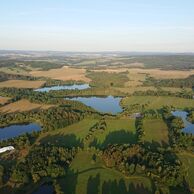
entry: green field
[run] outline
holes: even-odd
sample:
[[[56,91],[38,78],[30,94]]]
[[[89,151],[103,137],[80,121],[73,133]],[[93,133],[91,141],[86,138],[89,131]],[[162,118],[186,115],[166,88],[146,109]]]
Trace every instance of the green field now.
[[[141,176],[134,176],[126,177],[119,172],[113,169],[106,168],[98,156],[94,162],[92,159],[93,153],[90,151],[84,151],[79,153],[73,161],[68,172],[68,176],[65,178],[60,180],[60,184],[64,191],[69,194],[110,194],[108,193],[115,194],[129,194],[127,193],[136,194],[148,194],[152,193],[152,186],[151,182],[148,178]]]
[[[143,127],[145,131],[145,141],[150,143],[156,144],[164,145],[168,144],[168,129],[166,125],[163,120],[159,119],[145,119],[143,123]]]
[[[93,145],[97,145],[100,146],[105,147],[109,144],[119,144],[130,143],[134,143],[136,142],[135,125],[135,120],[133,119],[107,119],[106,121],[107,125],[107,129],[102,133],[96,133],[94,138],[95,140]]]
[[[187,180],[190,187],[191,187],[193,192],[194,192],[194,154],[192,153],[185,152],[178,154],[178,155],[182,162],[184,167],[185,168],[187,173],[185,174],[187,174],[186,179]]]
[[[136,141],[135,128],[135,120],[133,119],[106,119],[107,127],[107,128],[103,133],[101,132],[95,132],[91,140],[91,145],[96,146],[107,146],[108,144],[115,143],[121,144],[124,143],[135,143]],[[59,145],[68,146],[77,146],[82,145],[83,147],[84,142],[84,138],[86,137],[89,132],[89,130],[92,126],[98,122],[98,119],[87,118],[77,123],[61,129],[54,131],[46,133],[40,137],[38,141],[42,143],[48,143],[46,142],[54,143]]]
[[[46,142],[55,143],[59,145],[71,147],[72,146],[77,146],[82,145],[83,138],[88,134],[89,130],[89,129],[99,120],[88,118],[76,123],[62,129],[46,133],[40,137],[39,141],[42,143],[48,143]]]
[[[144,105],[145,109],[158,109],[163,107],[161,106],[173,106],[173,107],[182,109],[188,107],[194,107],[194,104],[193,99],[187,99],[176,97],[157,96],[156,96],[130,96],[132,97],[127,97],[122,100],[122,106],[127,107],[125,108],[130,108],[130,106],[135,104]]]

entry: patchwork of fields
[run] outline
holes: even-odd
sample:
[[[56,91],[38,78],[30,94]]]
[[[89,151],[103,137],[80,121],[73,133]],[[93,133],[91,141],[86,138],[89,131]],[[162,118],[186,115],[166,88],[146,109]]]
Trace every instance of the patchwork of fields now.
[[[34,134],[30,134],[3,142],[1,146],[14,144],[16,150],[10,153],[5,153],[0,161],[0,192],[13,194],[17,190],[16,194],[31,189],[40,187],[44,183],[57,184],[55,190],[70,194],[151,194],[158,193],[181,194],[188,194],[185,188],[194,191],[194,153],[193,136],[182,133],[183,124],[180,119],[175,119],[171,114],[171,110],[187,110],[191,120],[194,109],[193,88],[180,84],[184,79],[194,75],[194,70],[189,68],[192,64],[188,61],[186,70],[179,65],[174,70],[169,66],[162,66],[162,62],[155,68],[149,68],[149,64],[135,59],[139,57],[94,57],[88,58],[74,56],[64,59],[47,60],[40,62],[27,60],[22,63],[8,63],[8,67],[2,65],[0,71],[4,72],[0,84],[0,90],[3,97],[0,96],[0,114],[3,127],[6,119],[11,123],[22,122],[21,118],[31,121],[32,113],[35,121],[41,124],[43,130]],[[116,97],[121,97],[120,106],[124,109],[115,116],[110,113],[98,112],[76,101],[66,100],[65,97],[102,97],[112,95]],[[89,83],[90,87],[83,90],[64,90],[41,93],[33,90],[43,86],[60,85],[79,82]],[[175,87],[171,86],[144,85],[148,78],[152,84],[153,78],[158,82],[165,79],[171,79]],[[35,148],[40,151],[40,158],[29,157]],[[5,163],[5,173],[2,179],[4,184],[1,188],[1,179],[2,167]],[[11,77],[5,73],[25,76]],[[179,182],[185,175],[185,183]],[[146,90],[155,93],[147,95]],[[174,128],[170,128],[172,120]],[[136,91],[141,91],[142,97]],[[159,92],[169,92],[164,95]],[[193,81],[192,77],[187,82]],[[164,109],[164,105],[169,107]],[[22,186],[23,181],[27,181]],[[112,101],[110,105],[114,106]]]

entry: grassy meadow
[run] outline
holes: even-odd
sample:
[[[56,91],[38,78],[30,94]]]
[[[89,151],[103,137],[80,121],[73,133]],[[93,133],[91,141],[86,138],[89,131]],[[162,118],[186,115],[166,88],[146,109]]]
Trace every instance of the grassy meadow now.
[[[187,107],[194,107],[193,99],[187,99],[176,97],[158,96],[131,96],[123,99],[122,102],[121,101],[123,107],[130,108],[130,106],[135,104],[144,105],[144,108],[147,109],[159,109],[163,107],[164,106],[170,106],[174,107],[178,109],[183,109]]]
[[[144,138],[145,142],[149,144],[153,144],[155,146],[159,145],[157,146],[168,145],[168,128],[167,126],[162,119],[145,119],[143,123],[143,127],[145,132],[145,136]]]
[[[194,175],[193,177],[194,173],[194,154],[190,152],[183,152],[179,154],[178,155],[181,160],[186,171],[186,180],[187,180],[189,185],[192,189],[192,192],[194,192]]]
[[[97,119],[87,118],[79,122],[58,130],[52,132],[46,133],[37,140],[41,143],[53,143],[58,145],[69,146],[76,146],[80,145],[88,147],[89,146],[98,146],[96,147],[107,146],[108,144],[112,144],[116,143],[118,144],[129,143],[135,143],[136,141],[135,128],[135,120],[133,119],[105,119],[105,120],[107,124],[107,127],[104,132],[100,131],[96,131],[93,135],[88,141],[84,141],[85,137],[89,134],[89,130],[100,120]]]

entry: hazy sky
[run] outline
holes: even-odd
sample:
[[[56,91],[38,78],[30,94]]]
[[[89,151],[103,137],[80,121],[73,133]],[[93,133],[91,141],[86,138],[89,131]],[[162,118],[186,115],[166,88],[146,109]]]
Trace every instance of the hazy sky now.
[[[0,49],[56,50],[73,51],[157,51],[194,52],[194,0],[0,0]]]

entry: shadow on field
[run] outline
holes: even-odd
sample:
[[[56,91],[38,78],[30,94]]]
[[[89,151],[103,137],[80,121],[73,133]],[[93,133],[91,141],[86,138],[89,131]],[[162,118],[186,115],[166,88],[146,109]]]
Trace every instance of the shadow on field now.
[[[66,177],[60,180],[59,182],[61,187],[65,193],[70,194],[76,194],[76,187],[78,183],[77,178],[78,180],[78,173],[79,175],[78,171],[71,170],[69,169]]]
[[[96,177],[92,177],[90,176],[87,183],[87,194],[99,194],[100,180],[100,175],[98,174],[97,173]]]
[[[122,130],[118,131],[115,131],[108,134],[105,139],[103,143],[99,143],[97,139],[95,138],[90,144],[90,146],[93,146],[99,148],[104,148],[108,146],[110,144],[131,144],[136,142],[137,138],[136,134],[128,131]]]
[[[112,180],[104,181],[101,186],[100,181],[100,175],[98,174],[95,176],[90,176],[87,183],[87,194],[148,194],[152,193],[149,189],[145,188],[143,184],[139,184],[133,185],[135,184],[131,183],[128,185],[126,185],[124,180],[122,179],[121,178],[118,182],[117,180],[111,181]]]
[[[73,134],[63,135],[58,134],[56,135],[49,135],[45,137],[42,139],[41,139],[40,143],[43,144],[48,143],[55,144],[69,148],[76,147],[83,147],[83,141],[79,139]]]
[[[153,141],[145,141],[144,143],[145,147],[150,148],[153,150],[157,150],[159,148],[166,148],[170,145],[168,144],[164,141],[158,142],[159,141],[155,141],[151,140]]]

